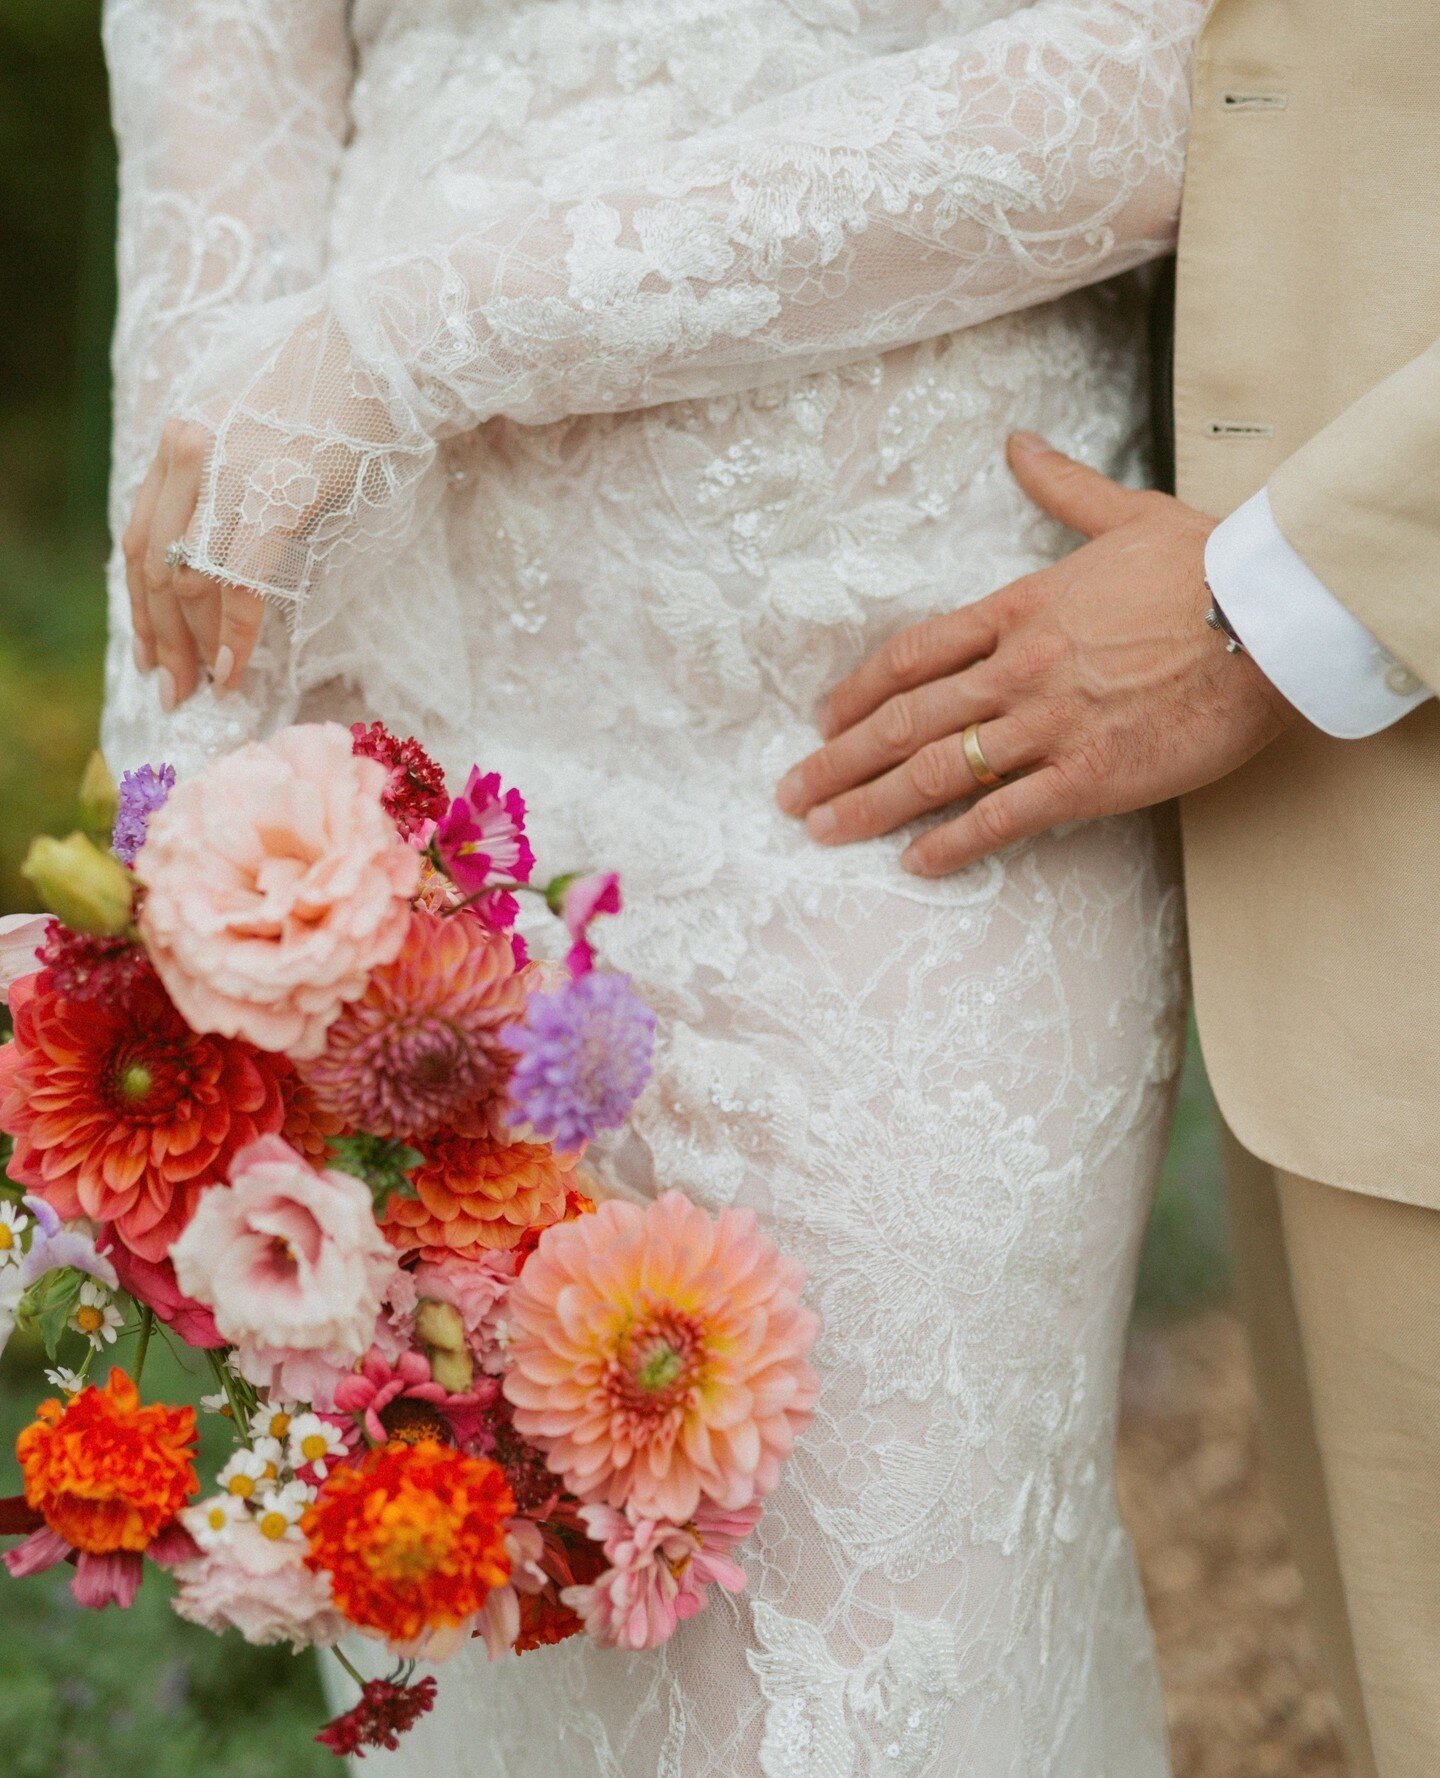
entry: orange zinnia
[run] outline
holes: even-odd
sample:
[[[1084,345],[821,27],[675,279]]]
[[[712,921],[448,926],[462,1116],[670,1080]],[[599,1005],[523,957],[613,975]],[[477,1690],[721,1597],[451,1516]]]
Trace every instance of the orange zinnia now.
[[[15,1041],[0,1048],[0,1126],[16,1138],[10,1177],[35,1191],[67,1219],[86,1217],[113,1226],[117,1240],[148,1261],[160,1262],[188,1222],[203,1191],[226,1178],[232,1156],[260,1136],[278,1131],[285,1115],[280,1083],[290,1064],[233,1038],[192,1033],[157,982],[142,986],[116,1006],[70,1001],[48,987],[44,973],[20,981],[10,993]]]
[[[445,1135],[426,1143],[426,1162],[412,1174],[416,1197],[391,1196],[380,1222],[390,1240],[405,1252],[420,1251],[428,1258],[440,1259],[452,1254],[478,1259],[491,1251],[517,1248],[530,1230],[548,1227],[566,1217],[567,1193],[578,1156],[558,1153],[547,1144]]]
[[[334,1605],[349,1621],[401,1646],[415,1643],[429,1632],[459,1627],[481,1609],[490,1591],[508,1581],[511,1567],[504,1540],[515,1502],[498,1466],[430,1440],[414,1444],[390,1443],[376,1448],[355,1464],[339,1466],[327,1479],[301,1524],[309,1545],[306,1562],[313,1570],[329,1574]]]
[[[96,1555],[143,1551],[199,1489],[193,1460],[198,1436],[193,1408],[154,1404],[142,1407],[135,1383],[117,1367],[104,1387],[88,1386],[64,1406],[53,1397],[39,1404],[36,1421],[22,1431],[15,1446],[28,1504],[42,1514],[48,1525],[78,1551]]]

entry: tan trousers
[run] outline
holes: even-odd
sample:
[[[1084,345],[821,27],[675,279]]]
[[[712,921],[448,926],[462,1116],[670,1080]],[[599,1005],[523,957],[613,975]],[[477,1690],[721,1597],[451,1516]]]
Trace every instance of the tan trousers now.
[[[1298,1179],[1260,1161],[1227,1138],[1229,1192],[1239,1295],[1248,1322],[1275,1485],[1305,1584],[1317,1645],[1345,1719],[1353,1778],[1440,1778],[1440,1213]]]

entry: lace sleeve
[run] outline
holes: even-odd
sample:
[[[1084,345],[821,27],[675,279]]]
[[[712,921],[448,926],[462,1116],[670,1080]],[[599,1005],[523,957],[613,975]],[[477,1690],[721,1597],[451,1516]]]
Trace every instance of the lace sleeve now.
[[[351,61],[344,0],[105,0],[104,29],[114,124],[120,148],[119,311],[114,345],[115,411],[111,499],[112,534],[119,537],[156,447],[159,431],[179,403],[187,379],[234,308],[315,287],[323,272],[330,194],[346,131]]]
[[[528,423],[725,392],[841,364],[1052,298],[1160,255],[1174,240],[1188,111],[1189,64],[1204,0],[1048,0],[972,33],[828,77],[720,128],[660,149],[621,179],[574,167],[496,202],[483,221],[380,262],[336,266],[321,288],[230,341],[208,396],[192,410],[218,438],[190,547],[200,563],[219,576],[298,598],[321,562],[349,542],[404,536],[410,498],[440,439],[500,414]]]

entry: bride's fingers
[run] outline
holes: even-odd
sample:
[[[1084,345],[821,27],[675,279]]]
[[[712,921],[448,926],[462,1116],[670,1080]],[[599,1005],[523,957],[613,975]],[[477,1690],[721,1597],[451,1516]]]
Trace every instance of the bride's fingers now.
[[[837,684],[824,701],[819,716],[819,728],[825,740],[834,738],[894,696],[935,679],[954,674],[993,651],[998,636],[992,602],[988,598],[961,610],[927,619],[895,634],[856,670]]]
[[[908,872],[929,878],[954,873],[993,853],[1079,816],[1067,777],[1057,767],[1047,766],[989,792],[954,820],[935,827],[915,840],[903,853],[900,862]]]
[[[983,662],[968,671],[931,682],[889,699],[870,715],[850,727],[787,772],[776,788],[777,801],[784,812],[797,817],[902,763],[923,746],[994,715],[1000,706]]]
[[[162,707],[168,714],[189,697],[198,684],[200,670],[195,641],[174,593],[168,584],[148,597],[149,612],[156,640],[159,692]]]
[[[157,664],[156,639],[148,607],[148,598],[145,583],[145,559],[150,536],[151,520],[165,477],[163,461],[158,455],[152,462],[139,491],[134,508],[121,540],[135,641],[136,668],[148,674]]]
[[[245,588],[225,587],[222,601],[218,651],[214,659],[214,677],[217,688],[222,691],[236,682],[248,664],[260,633],[264,612],[264,601],[259,595]]]
[[[811,837],[827,845],[838,845],[879,836],[956,801],[975,796],[981,788],[967,760],[962,732],[956,731],[927,744],[890,772],[811,810],[805,825]],[[990,769],[1002,776],[1033,765],[1044,753],[1043,745],[1020,718],[1011,714],[981,724],[976,734]]]

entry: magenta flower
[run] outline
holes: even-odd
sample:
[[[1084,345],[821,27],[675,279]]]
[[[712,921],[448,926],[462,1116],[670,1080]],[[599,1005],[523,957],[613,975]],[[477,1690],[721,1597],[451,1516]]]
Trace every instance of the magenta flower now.
[[[509,1086],[509,1115],[565,1151],[576,1149],[602,1131],[622,1125],[650,1077],[656,1024],[654,1012],[634,993],[628,977],[609,971],[581,974],[554,993],[531,995],[522,1021],[507,1028],[504,1039],[518,1059]]]
[[[519,910],[512,894],[491,887],[499,881],[528,882],[536,860],[524,830],[525,804],[518,790],[503,791],[499,774],[482,775],[475,766],[461,795],[454,799],[434,830],[433,844],[450,877],[467,896],[478,897],[475,909],[497,928],[512,926]]]
[[[571,938],[572,947],[565,960],[572,974],[577,977],[588,973],[594,968],[595,952],[588,938],[588,927],[597,916],[618,914],[622,907],[619,874],[612,871],[576,877],[565,886],[560,911]]]

